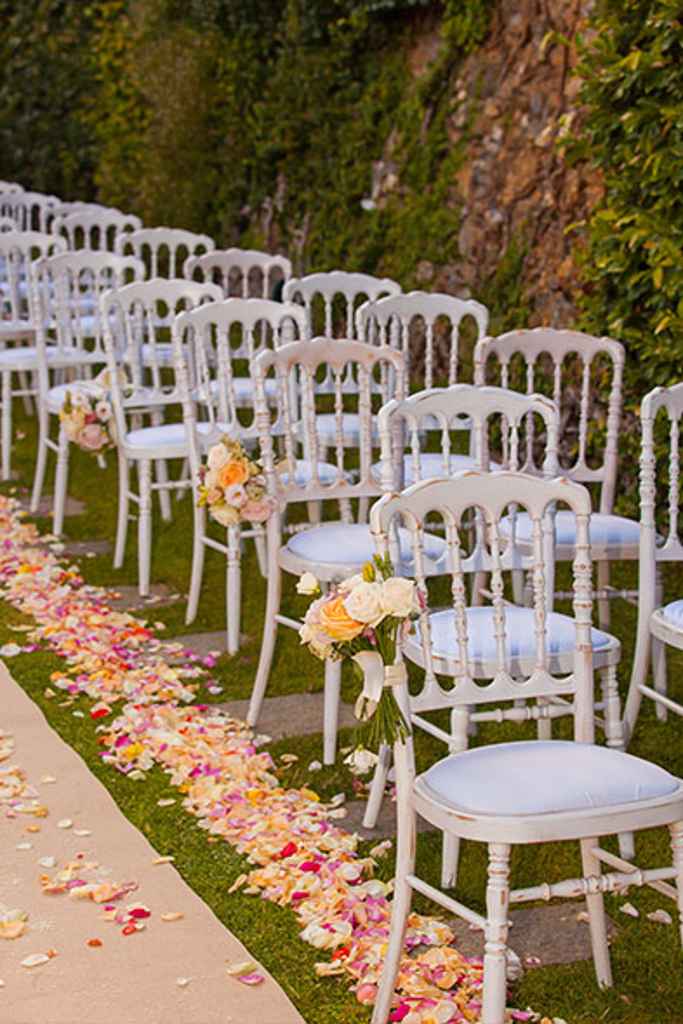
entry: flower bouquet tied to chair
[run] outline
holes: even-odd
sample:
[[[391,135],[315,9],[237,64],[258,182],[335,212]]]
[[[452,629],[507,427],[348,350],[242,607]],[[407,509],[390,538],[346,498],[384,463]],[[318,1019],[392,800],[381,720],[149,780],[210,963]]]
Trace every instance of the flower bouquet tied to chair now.
[[[308,571],[301,576],[297,585],[297,592],[316,598],[308,608],[299,632],[301,640],[320,660],[349,658],[362,678],[362,689],[355,706],[356,717],[367,724],[367,742],[371,749],[406,739],[410,729],[393,695],[392,686],[404,680],[406,671],[403,661],[397,660],[402,634],[409,632],[420,608],[421,595],[414,581],[395,575],[389,558],[376,557],[365,565],[361,573],[352,576],[323,593],[314,575]]]
[[[260,463],[250,458],[239,441],[224,437],[208,450],[206,465],[199,470],[199,505],[207,507],[212,518],[225,527],[234,526],[242,522],[263,523],[269,519],[276,506],[275,500],[266,493],[266,484]]]

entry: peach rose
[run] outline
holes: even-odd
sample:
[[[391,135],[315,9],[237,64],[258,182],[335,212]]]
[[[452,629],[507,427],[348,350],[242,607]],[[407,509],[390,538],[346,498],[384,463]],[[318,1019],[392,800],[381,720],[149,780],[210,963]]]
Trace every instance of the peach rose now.
[[[321,626],[332,640],[341,642],[353,639],[361,633],[365,627],[364,623],[359,622],[351,617],[346,610],[343,596],[339,595],[331,600],[326,601],[320,609],[319,617]]]
[[[76,443],[83,449],[89,451],[98,451],[107,444],[108,438],[107,433],[99,423],[88,423],[81,428],[76,437]]]
[[[218,469],[217,478],[218,485],[224,489],[236,484],[242,484],[248,479],[249,475],[248,467],[243,460],[232,459]]]

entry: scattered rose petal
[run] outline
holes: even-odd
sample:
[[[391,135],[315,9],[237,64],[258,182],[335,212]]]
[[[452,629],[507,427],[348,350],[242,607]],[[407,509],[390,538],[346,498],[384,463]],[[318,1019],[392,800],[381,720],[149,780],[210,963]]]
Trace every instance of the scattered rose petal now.
[[[241,974],[237,976],[237,980],[246,985],[253,986],[261,984],[265,979],[263,975],[257,972],[255,972],[248,974]]]
[[[254,971],[257,965],[253,960],[248,960],[246,961],[236,962],[228,965],[226,969],[228,974],[232,976],[238,976],[248,974]]]
[[[619,907],[620,912],[628,916],[636,918],[640,916],[638,910],[630,903],[628,902]]]
[[[66,818],[61,820],[57,822],[57,827],[60,829],[69,829],[72,827],[73,823],[71,819]]]
[[[192,979],[185,977],[180,977],[176,979],[176,985],[182,988],[187,987],[190,983]]]
[[[157,801],[157,806],[162,807],[167,807],[172,805],[176,803],[176,798],[162,798]]]
[[[174,862],[174,855],[164,855],[158,857],[153,860],[153,865],[160,865]]]
[[[663,909],[658,909],[652,912],[651,912],[646,915],[648,920],[655,923],[659,923],[667,925],[673,924],[671,915]]]
[[[88,829],[75,829],[73,834],[79,837],[87,837],[92,835],[92,831]]]
[[[184,918],[184,912],[167,912],[160,915],[161,920],[165,922],[174,922],[180,920]]]
[[[92,938],[87,940],[87,946],[94,948],[98,948],[103,945],[102,941],[98,938]]]
[[[31,968],[45,964],[52,958],[47,955],[42,953],[38,953],[36,954],[32,954],[28,956],[21,961],[21,966],[27,968]]]

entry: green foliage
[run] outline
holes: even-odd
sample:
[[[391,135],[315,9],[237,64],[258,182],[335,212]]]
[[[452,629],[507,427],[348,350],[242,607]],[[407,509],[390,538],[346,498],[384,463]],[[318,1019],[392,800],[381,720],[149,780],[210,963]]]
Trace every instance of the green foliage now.
[[[90,199],[92,190],[92,172],[95,155],[90,134],[84,118],[84,107],[93,88],[92,71],[88,56],[93,30],[93,5],[55,0],[0,0],[0,178],[16,179],[37,190],[56,193],[65,198]]]
[[[678,0],[601,0],[591,18],[589,42],[584,43],[578,71],[583,80],[581,99],[587,106],[587,120],[581,139],[569,149],[575,157],[589,160],[601,171],[605,188],[604,198],[590,218],[583,257],[585,286],[581,300],[587,328],[609,333],[628,344],[627,382],[632,386],[633,402],[650,387],[683,379],[683,24]]]

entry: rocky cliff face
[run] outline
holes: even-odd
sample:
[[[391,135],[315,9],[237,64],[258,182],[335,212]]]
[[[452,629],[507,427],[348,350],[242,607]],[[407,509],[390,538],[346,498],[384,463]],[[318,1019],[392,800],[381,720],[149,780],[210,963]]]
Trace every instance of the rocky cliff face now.
[[[572,41],[591,8],[591,0],[498,0],[487,41],[466,60],[452,86],[448,133],[453,145],[465,142],[467,155],[453,183],[451,201],[461,207],[462,223],[458,241],[459,259],[440,266],[429,264],[418,267],[418,276],[428,288],[454,292],[475,289],[492,276],[511,244],[523,252],[523,287],[531,307],[533,323],[566,326],[574,320],[573,296],[578,280],[571,251],[576,239],[565,229],[584,218],[601,194],[601,184],[594,172],[567,164],[557,143],[559,135],[575,132],[582,116],[577,101],[579,82],[571,73],[577,57],[574,45],[564,45],[559,36]],[[434,53],[429,34],[417,42],[410,62],[419,76]],[[398,184],[391,170],[391,139],[382,165],[390,171],[375,185],[378,198]]]

